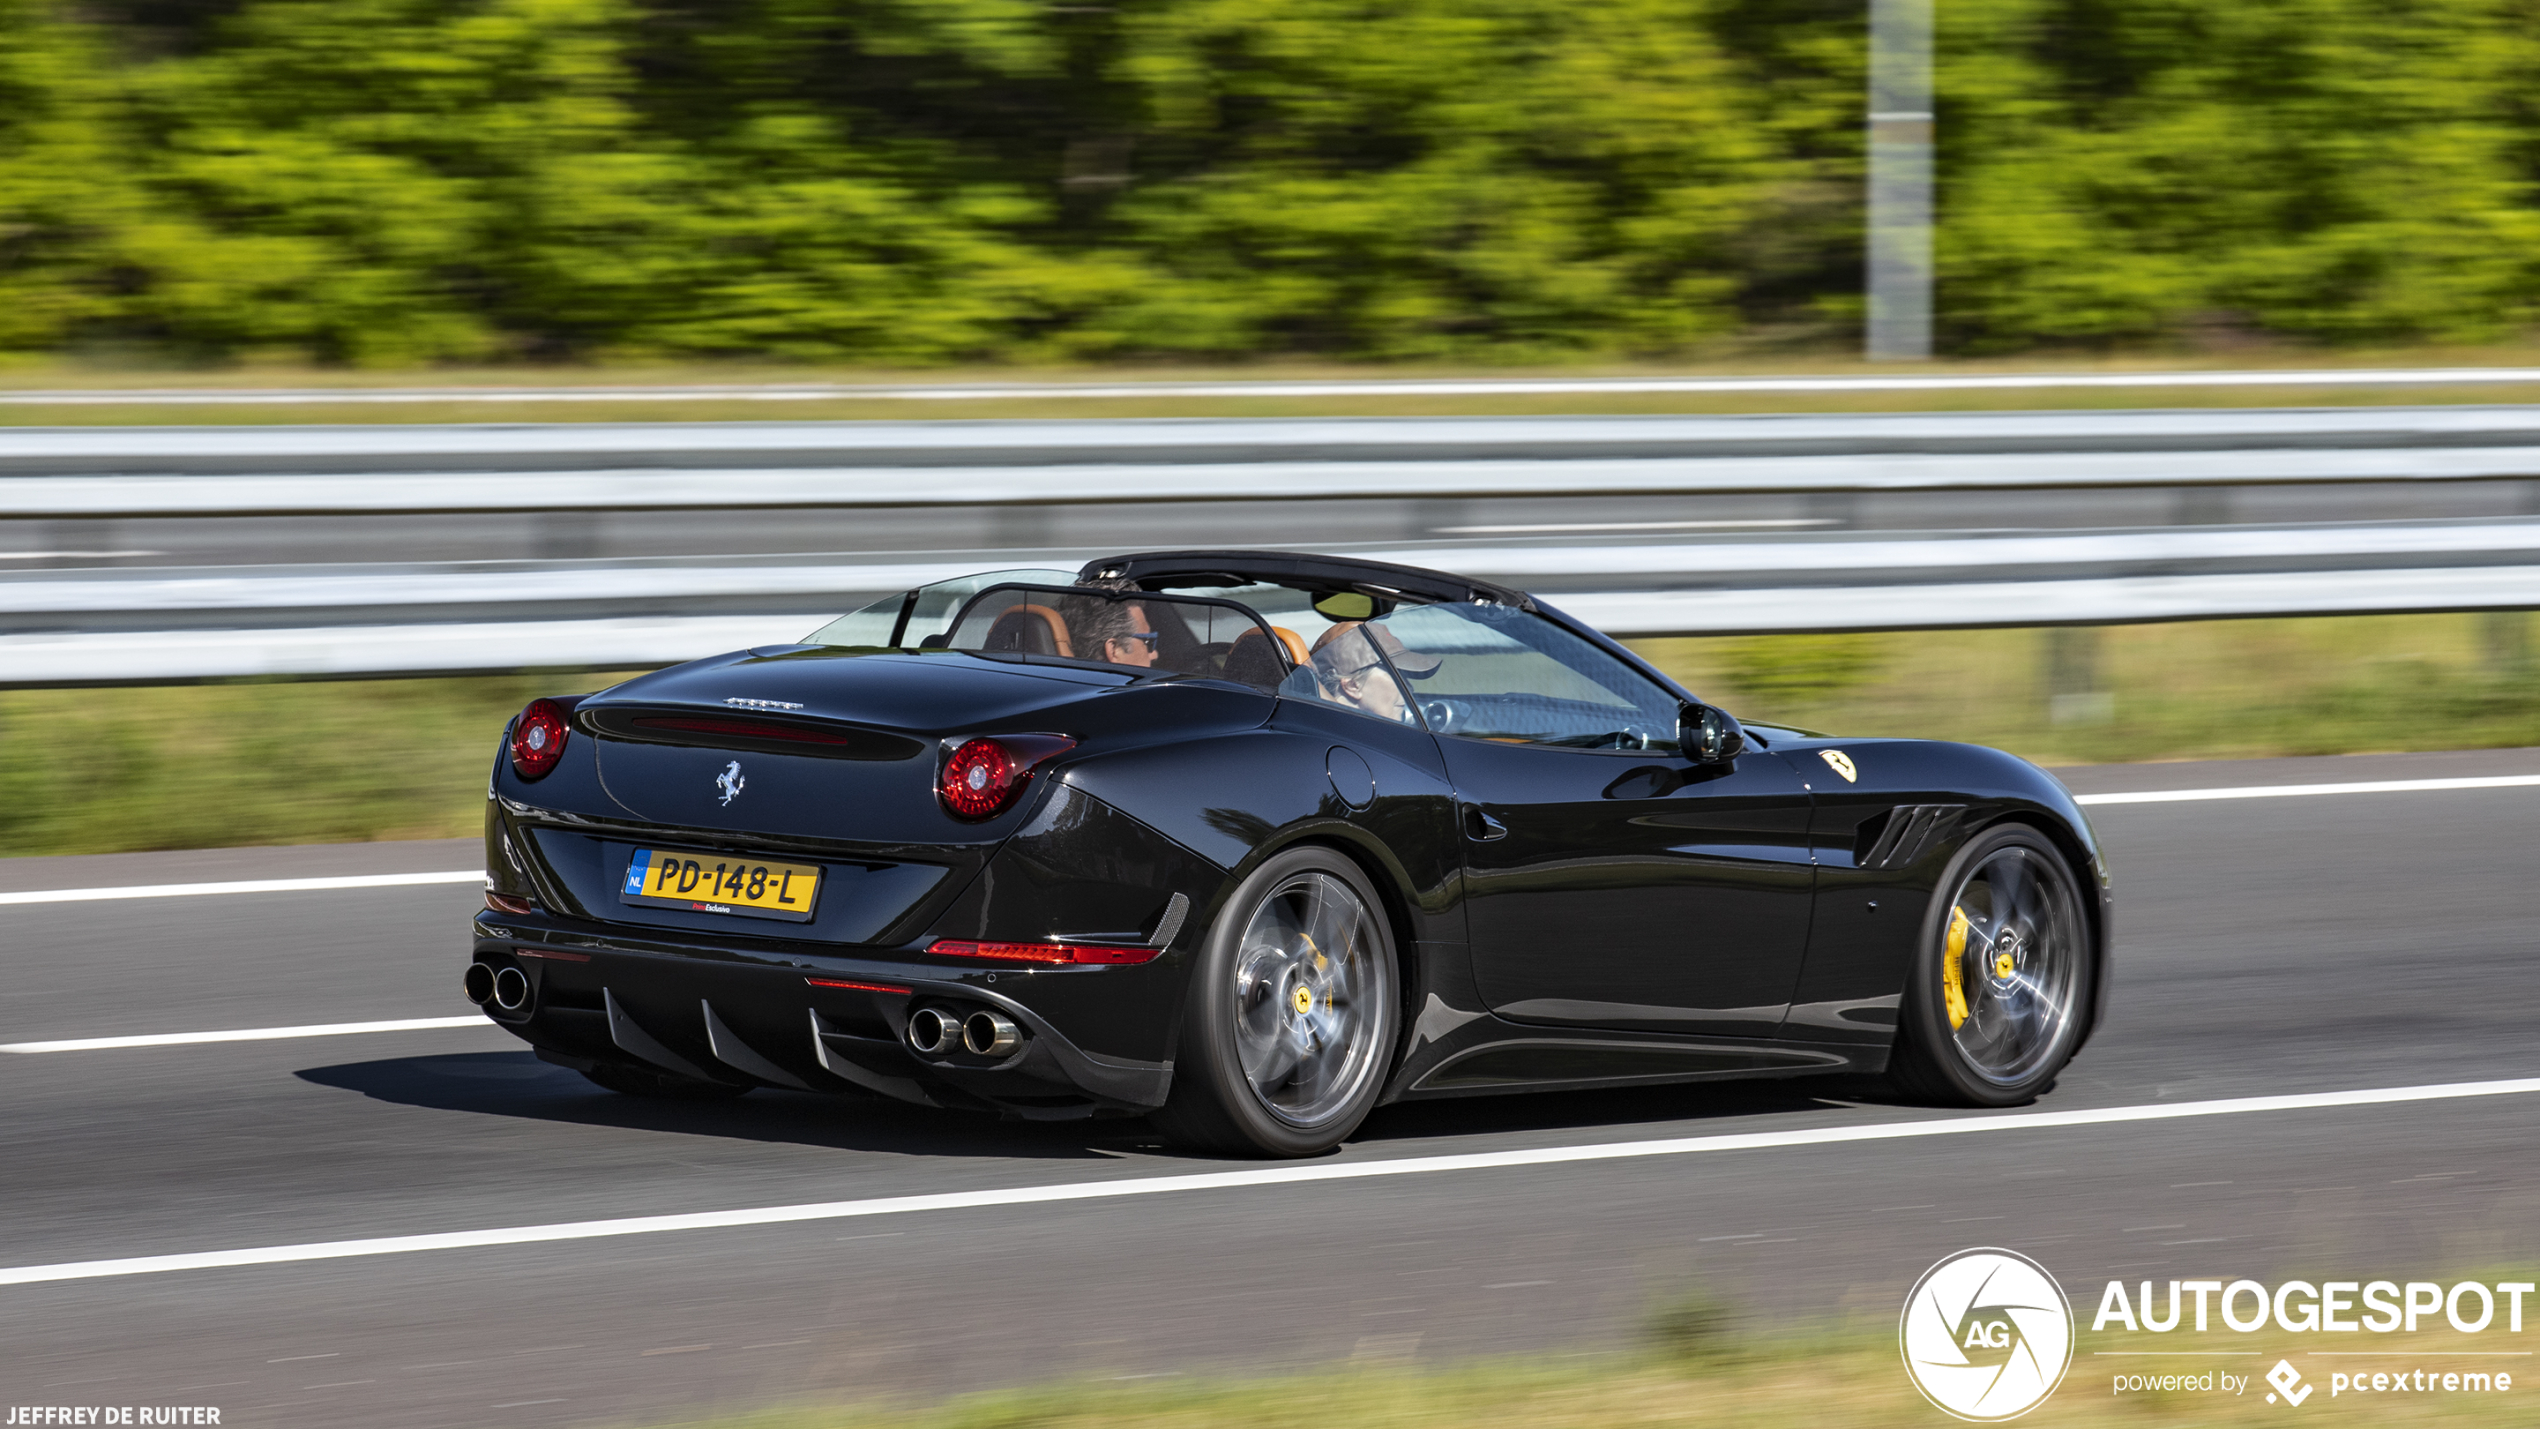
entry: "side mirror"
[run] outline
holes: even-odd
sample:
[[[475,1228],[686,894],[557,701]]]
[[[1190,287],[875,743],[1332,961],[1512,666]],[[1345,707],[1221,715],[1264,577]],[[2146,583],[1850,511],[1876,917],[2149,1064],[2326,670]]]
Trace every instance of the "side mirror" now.
[[[1684,754],[1697,764],[1710,765],[1726,763],[1735,759],[1747,746],[1742,728],[1733,717],[1718,708],[1690,702],[1680,711],[1679,742]]]

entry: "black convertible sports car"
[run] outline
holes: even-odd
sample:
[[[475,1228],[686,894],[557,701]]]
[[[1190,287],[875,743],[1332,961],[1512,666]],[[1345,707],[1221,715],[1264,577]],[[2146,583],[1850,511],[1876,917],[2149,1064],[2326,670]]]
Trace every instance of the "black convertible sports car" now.
[[[467,995],[546,1058],[623,1093],[710,1096],[773,1085],[1045,1118],[1145,1113],[1187,1143],[1285,1156],[1330,1148],[1388,1099],[1847,1071],[1886,1074],[1912,1097],[1997,1106],[2037,1095],[2088,1036],[2106,997],[2108,907],[2103,858],[2074,799],[2040,768],[1988,748],[1739,725],[1612,640],[1521,592],[1425,570],[1303,555],[1219,550],[1130,555],[1067,571],[1002,571],[919,588],[840,619],[803,642],[699,660],[586,696],[536,700],[511,723],[489,787],[487,911],[476,917]]]

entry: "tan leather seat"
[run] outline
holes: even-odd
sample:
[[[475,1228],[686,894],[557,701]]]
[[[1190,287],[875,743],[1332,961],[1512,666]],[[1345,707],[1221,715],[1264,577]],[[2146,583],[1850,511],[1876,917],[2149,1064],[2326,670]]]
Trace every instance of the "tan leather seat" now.
[[[1287,653],[1288,659],[1282,664],[1258,628],[1242,631],[1229,648],[1224,662],[1224,678],[1263,687],[1274,687],[1284,679],[1288,669],[1305,663],[1308,657],[1307,646],[1295,631],[1273,626],[1269,628],[1271,635]]]
[[[1066,623],[1052,607],[1036,604],[1022,604],[1002,612],[992,624],[982,648],[989,651],[1003,651],[1073,657],[1073,652]]]

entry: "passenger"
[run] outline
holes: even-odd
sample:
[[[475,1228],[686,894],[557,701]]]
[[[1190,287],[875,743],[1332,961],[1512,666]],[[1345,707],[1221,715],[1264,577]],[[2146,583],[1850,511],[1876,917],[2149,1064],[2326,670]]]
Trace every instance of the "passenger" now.
[[[1326,700],[1354,708],[1378,718],[1405,724],[1414,721],[1407,696],[1386,667],[1386,659],[1408,679],[1435,673],[1441,663],[1437,657],[1408,649],[1387,627],[1359,622],[1346,622],[1329,627],[1316,641],[1310,653],[1320,695]]]
[[[1078,657],[1138,668],[1151,668],[1157,665],[1159,636],[1140,602],[1097,599],[1077,600],[1069,621],[1073,643]]]

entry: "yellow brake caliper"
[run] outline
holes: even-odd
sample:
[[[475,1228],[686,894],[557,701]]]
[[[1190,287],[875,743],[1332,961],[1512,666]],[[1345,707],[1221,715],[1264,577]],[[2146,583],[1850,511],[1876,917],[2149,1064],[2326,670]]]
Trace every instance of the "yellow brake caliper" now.
[[[1953,1030],[1962,1027],[1970,1013],[1962,981],[1964,956],[1971,925],[1961,909],[1953,905],[1944,945],[1943,988],[1946,1007]]]

